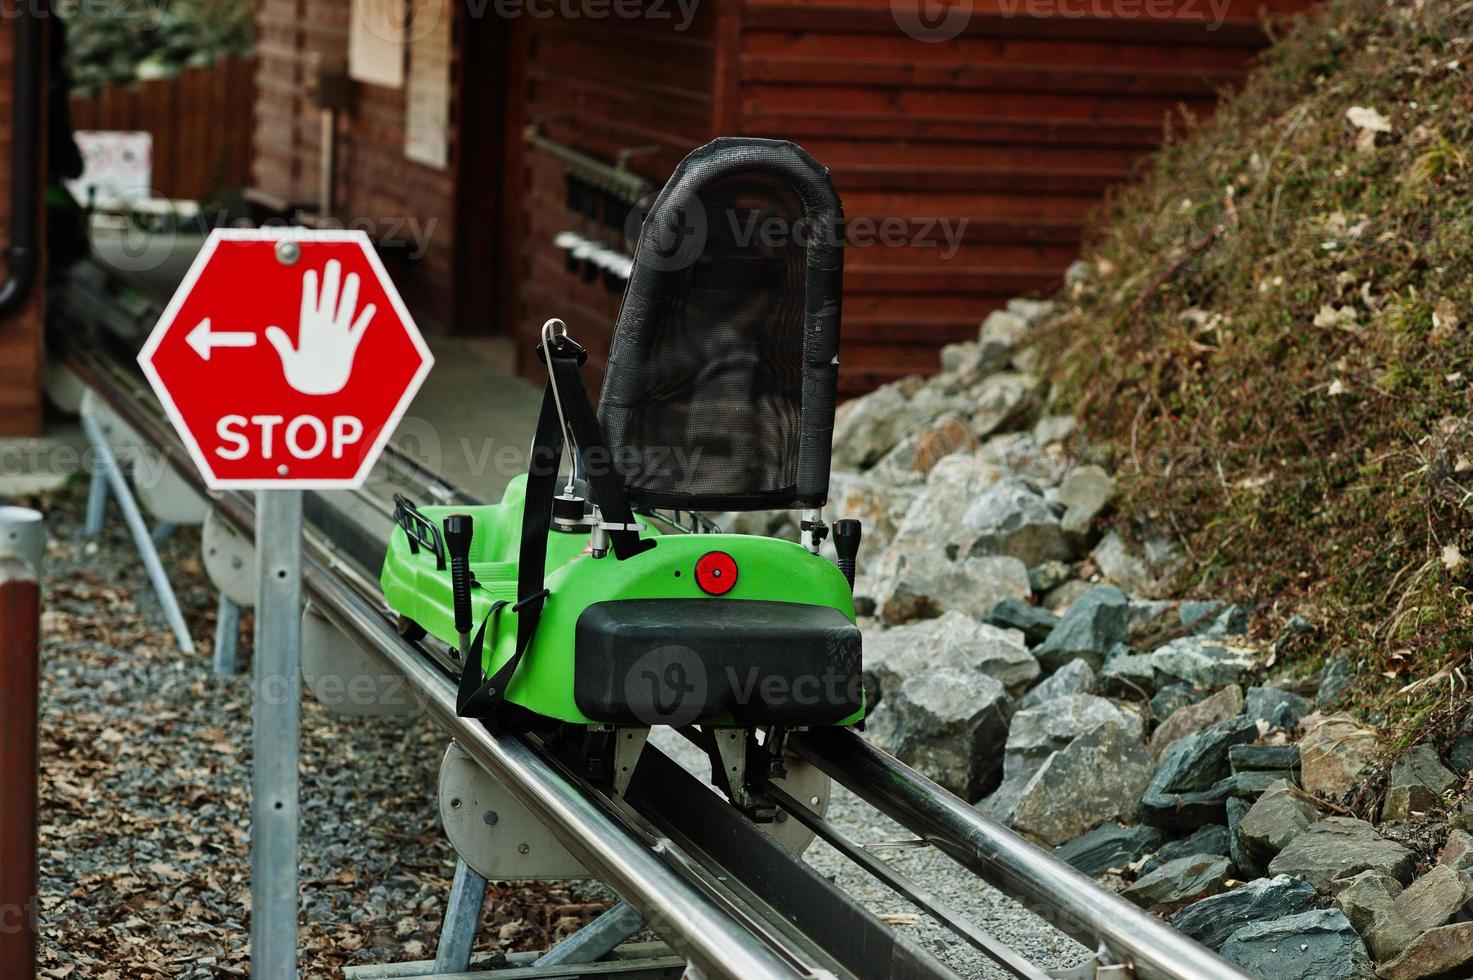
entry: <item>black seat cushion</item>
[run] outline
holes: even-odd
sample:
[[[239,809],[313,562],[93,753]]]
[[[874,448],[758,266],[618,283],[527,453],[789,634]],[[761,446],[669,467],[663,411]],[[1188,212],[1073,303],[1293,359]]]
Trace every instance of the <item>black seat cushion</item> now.
[[[823,725],[842,721],[863,707],[860,630],[839,611],[827,606],[760,600],[702,599],[632,599],[598,602],[584,609],[576,625],[574,694],[578,709],[595,721],[639,725],[683,725],[728,711],[739,724]]]

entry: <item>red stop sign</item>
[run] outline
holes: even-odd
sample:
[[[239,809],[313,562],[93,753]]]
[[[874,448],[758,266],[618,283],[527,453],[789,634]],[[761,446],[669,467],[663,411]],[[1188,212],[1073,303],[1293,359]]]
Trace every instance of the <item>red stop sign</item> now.
[[[139,355],[139,362],[208,485],[214,489],[292,487],[321,489],[360,486],[433,363],[432,356],[364,232],[286,229],[215,230],[206,242]]]

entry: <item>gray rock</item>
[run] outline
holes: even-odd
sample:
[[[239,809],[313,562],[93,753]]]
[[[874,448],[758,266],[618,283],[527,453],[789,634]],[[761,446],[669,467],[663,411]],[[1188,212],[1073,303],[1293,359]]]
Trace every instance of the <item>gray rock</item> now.
[[[962,531],[971,539],[963,552],[972,555],[1010,555],[1031,567],[1050,559],[1068,559],[1072,553],[1065,540],[1057,517],[1043,498],[1019,479],[1006,479],[989,488],[977,497],[962,516]]]
[[[1158,828],[1142,825],[1126,827],[1114,822],[1108,822],[1054,850],[1054,856],[1090,876],[1097,876],[1112,870],[1124,869],[1158,849],[1165,839],[1164,833]]]
[[[1230,776],[1228,753],[1230,746],[1253,741],[1257,736],[1257,725],[1245,718],[1236,718],[1216,724],[1178,740],[1164,752],[1160,766],[1145,793],[1142,802],[1144,819],[1149,823],[1167,827],[1194,828],[1204,823],[1225,821],[1225,800],[1233,793],[1223,782]]]
[[[1246,869],[1249,865],[1238,839],[1238,827],[1251,806],[1248,800],[1235,796],[1227,799],[1225,805],[1226,823],[1229,833],[1229,855],[1239,874],[1247,874]]]
[[[1018,559],[1007,556],[976,556],[955,563],[922,551],[894,558],[890,566],[893,572],[873,585],[881,618],[890,623],[902,623],[955,611],[980,619],[986,618],[1000,602],[1008,598],[1022,598],[1030,595],[1025,566]]]
[[[1031,333],[1029,321],[1023,317],[1005,310],[996,310],[989,314],[980,326],[979,333],[980,355],[984,364],[992,366],[988,370],[993,370],[1006,364],[1014,349],[1027,342]]]
[[[976,800],[995,785],[1001,770],[1001,752],[1007,733],[1005,713],[1009,697],[1001,682],[979,671],[944,668],[907,678],[894,696],[883,701],[869,728],[871,738],[881,747],[964,799]]]
[[[1072,694],[1017,712],[1013,717],[1006,743],[1004,769],[1005,774],[1035,769],[1051,754],[1064,748],[1078,737],[1093,731],[1105,723],[1117,725],[1131,738],[1138,741],[1142,738],[1143,722],[1139,716],[1123,709],[1110,700],[1090,694]]]
[[[1249,609],[1232,603],[1219,611],[1209,622],[1200,625],[1193,631],[1200,635],[1210,638],[1222,638],[1232,636],[1240,636],[1246,632],[1249,619]]]
[[[1048,638],[1036,651],[1045,669],[1051,671],[1074,659],[1084,659],[1094,669],[1101,667],[1108,652],[1123,640],[1129,623],[1129,599],[1118,589],[1108,585],[1089,589],[1071,603]]]
[[[1047,446],[1062,442],[1077,429],[1078,425],[1077,419],[1071,415],[1043,415],[1032,429],[1032,437],[1039,446]]]
[[[1230,876],[1231,864],[1227,857],[1216,855],[1194,855],[1167,862],[1140,878],[1122,892],[1122,896],[1147,909],[1158,911],[1171,911],[1223,891]]]
[[[999,681],[1011,691],[1020,691],[1040,676],[1038,664],[1027,648],[1021,633],[978,622],[958,612],[949,612],[938,619],[865,633],[865,669],[873,678],[884,697],[893,696],[907,678],[936,669],[951,669],[985,674]]]
[[[1431,978],[1463,978],[1473,974],[1473,923],[1464,922],[1436,928],[1418,937],[1403,954],[1391,962],[1383,965],[1377,975],[1384,980],[1427,980]]]
[[[852,401],[840,409],[835,420],[832,463],[836,469],[855,469],[871,465],[896,445],[915,420],[908,399],[897,384],[889,384]]]
[[[1236,832],[1241,856],[1246,863],[1240,867],[1245,874],[1261,875],[1271,862],[1290,842],[1303,833],[1320,817],[1318,810],[1310,803],[1293,793],[1287,784],[1279,782],[1272,786],[1256,801],[1239,821]]]
[[[1473,834],[1461,829],[1452,829],[1439,856],[1439,863],[1447,865],[1459,870],[1467,871],[1473,868]]]
[[[1035,773],[1028,770],[1004,777],[995,790],[976,804],[976,808],[985,816],[1005,826],[1013,826],[1014,818],[1024,790],[1028,787]]]
[[[1468,873],[1440,863],[1394,898],[1392,908],[1375,916],[1367,941],[1378,961],[1392,959],[1399,955],[1421,934],[1446,923],[1455,916],[1465,911],[1473,897],[1473,882]]]
[[[1054,613],[1016,597],[1009,597],[998,603],[987,617],[986,622],[1002,628],[1015,629],[1022,631],[1029,642],[1035,644],[1042,642],[1057,624],[1058,618]]]
[[[1334,884],[1341,886],[1334,902],[1342,910],[1357,932],[1364,936],[1370,932],[1377,917],[1392,912],[1395,906],[1395,900],[1403,891],[1402,883],[1378,871],[1365,871],[1348,879],[1341,879]]]
[[[1018,709],[1023,710],[1031,709],[1063,697],[1079,694],[1089,694],[1095,687],[1095,675],[1086,662],[1077,660],[1072,661],[1032,688],[1018,701]]]
[[[1227,892],[1201,900],[1183,909],[1170,921],[1173,927],[1208,948],[1218,950],[1235,931],[1246,925],[1271,921],[1308,911],[1314,906],[1316,891],[1304,882],[1282,875],[1271,878],[1259,878]]]
[[[1051,487],[1058,483],[1067,465],[1062,454],[1039,447],[1029,432],[1012,432],[992,435],[975,454],[979,461],[997,466],[1039,488]]]
[[[1344,653],[1327,659],[1323,669],[1321,681],[1316,696],[1316,704],[1321,708],[1329,707],[1338,700],[1340,696],[1351,683],[1352,670],[1349,658]]]
[[[1253,975],[1274,980],[1369,980],[1375,976],[1363,942],[1342,913],[1336,909],[1316,909],[1268,922],[1251,923],[1236,930],[1220,947],[1221,954]]]
[[[1181,708],[1201,699],[1202,693],[1189,685],[1173,682],[1160,687],[1150,701],[1152,715],[1157,719],[1164,720]],[[1150,666],[1149,655],[1141,658],[1154,676],[1154,668]]]
[[[1389,776],[1387,793],[1382,812],[1382,820],[1403,820],[1420,813],[1425,813],[1442,804],[1444,794],[1460,782],[1456,776],[1444,766],[1434,747],[1425,743],[1415,746],[1404,753],[1394,762]]]
[[[1029,580],[1032,591],[1041,594],[1048,592],[1062,585],[1073,577],[1072,567],[1067,563],[1057,560],[1050,560],[1028,569]]]
[[[1288,843],[1269,864],[1271,874],[1289,874],[1308,881],[1317,888],[1324,889],[1337,877],[1350,877],[1367,870],[1376,870],[1402,882],[1410,881],[1415,868],[1415,853],[1402,845],[1381,837],[1371,825],[1358,819],[1337,816],[1322,819]]]
[[[1152,736],[1149,745],[1152,755],[1159,759],[1169,746],[1183,737],[1206,727],[1238,716],[1243,713],[1244,701],[1243,691],[1237,684],[1230,684],[1204,700],[1180,708],[1163,721]]]
[[[1095,517],[1103,510],[1115,493],[1115,481],[1101,466],[1085,465],[1068,472],[1052,496],[1053,503],[1064,506],[1065,510],[1060,523],[1065,534],[1081,536],[1087,533]]]
[[[1007,303],[1007,310],[1022,318],[1032,328],[1042,325],[1052,316],[1057,307],[1055,302],[1048,300],[1038,300],[1023,298],[1012,298]]]
[[[1043,596],[1041,605],[1060,616],[1064,615],[1074,602],[1096,587],[1090,583],[1079,579],[1071,579],[1050,590]]]
[[[987,376],[969,390],[969,400],[972,408],[971,431],[977,438],[985,438],[994,433],[1013,428],[1026,421],[1028,415],[1037,408],[1042,391],[1039,379],[1030,373],[1001,372]]]
[[[1272,726],[1290,730],[1297,727],[1300,719],[1312,711],[1314,707],[1308,700],[1288,691],[1265,687],[1250,687],[1246,693],[1245,710],[1249,717],[1266,722]]]
[[[1197,636],[1188,636],[1172,641],[1150,654],[1154,668],[1162,674],[1198,688],[1218,688],[1225,685],[1237,683],[1253,665],[1257,653],[1253,648]]]
[[[1094,266],[1084,259],[1076,259],[1069,264],[1064,273],[1065,286],[1070,288],[1083,285],[1092,279],[1094,275]]]
[[[1205,626],[1210,624],[1215,616],[1226,606],[1224,602],[1217,600],[1206,601],[1184,601],[1179,608],[1179,619],[1182,626],[1189,630],[1195,630],[1200,626]]]
[[[1141,874],[1148,873],[1162,864],[1179,858],[1197,855],[1217,855],[1230,858],[1231,843],[1228,828],[1220,824],[1209,824],[1187,837],[1166,843],[1146,862],[1142,865]]]
[[[1465,776],[1473,769],[1473,733],[1462,734],[1450,747],[1447,756],[1447,763],[1458,774]]]
[[[1155,689],[1156,674],[1149,657],[1131,653],[1122,645],[1117,645],[1114,651],[1108,655],[1100,671],[1099,685],[1102,692],[1119,697],[1137,699],[1150,696]]]
[[[1134,594],[1151,598],[1159,597],[1172,576],[1180,566],[1180,556],[1174,547],[1161,540],[1148,541],[1144,557],[1132,550],[1118,532],[1112,531],[1104,536],[1089,556],[1103,576],[1111,582]]]
[[[924,421],[906,433],[899,443],[876,463],[871,473],[878,479],[894,483],[921,483],[940,460],[954,453],[975,451],[979,444],[963,417],[956,413],[947,413],[937,418]]]
[[[1285,745],[1243,745],[1233,746],[1229,751],[1229,763],[1234,772],[1288,771],[1297,773],[1300,767],[1299,747],[1293,743]]]
[[[1149,781],[1152,769],[1148,754],[1138,736],[1116,724],[1106,723],[1072,741],[1066,748],[1048,757],[1021,791],[1011,825],[1019,832],[1050,845],[1062,844],[1107,821],[1132,822],[1138,810],[1141,792]]]
[[[1323,798],[1339,799],[1360,785],[1365,775],[1373,768],[1380,756],[1381,746],[1375,731],[1351,718],[1342,716],[1332,716],[1319,722],[1299,742],[1301,762],[1301,782],[1306,791]]]

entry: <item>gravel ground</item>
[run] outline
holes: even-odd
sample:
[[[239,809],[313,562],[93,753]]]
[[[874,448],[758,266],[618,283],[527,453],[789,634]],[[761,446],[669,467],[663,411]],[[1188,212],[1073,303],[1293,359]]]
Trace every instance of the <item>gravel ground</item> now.
[[[35,502],[48,514],[41,735],[40,942],[43,976],[115,978],[240,976],[248,974],[250,701],[248,622],[241,649],[244,674],[219,682],[208,671],[216,599],[200,566],[197,529],[184,529],[160,549],[200,650],[193,658],[178,654],[122,523],[114,511],[100,540],[81,538],[84,486]],[[302,975],[336,977],[347,964],[432,957],[455,859],[439,828],[434,791],[445,738],[425,719],[337,719],[308,697],[302,715]],[[489,896],[478,950],[540,949],[596,914],[605,906],[566,886],[496,885]]]
[[[1088,951],[1032,913],[1024,909],[937,850],[929,847],[896,847],[874,852],[891,866],[1041,968],[1050,969],[1069,967],[1088,959]],[[995,967],[983,954],[925,915],[822,841],[816,841],[804,855],[807,862],[906,935],[916,940],[963,977],[1003,980],[1011,976]],[[845,835],[860,844],[915,840],[915,836],[841,787],[834,786],[827,818]],[[673,731],[656,731],[651,740],[690,772],[703,778],[709,775],[709,763],[697,748]]]

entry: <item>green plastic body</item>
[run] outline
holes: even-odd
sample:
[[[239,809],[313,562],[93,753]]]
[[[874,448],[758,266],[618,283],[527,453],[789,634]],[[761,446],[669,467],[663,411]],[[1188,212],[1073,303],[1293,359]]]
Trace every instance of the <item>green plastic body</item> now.
[[[697,560],[710,551],[723,551],[735,558],[739,571],[737,584],[721,598],[726,601],[769,600],[830,606],[855,621],[851,590],[837,566],[793,542],[751,535],[660,533],[643,521],[642,536],[656,542],[656,546],[624,561],[611,554],[598,560],[588,554],[588,533],[549,533],[545,583],[550,592],[535,635],[509,687],[506,699],[539,715],[570,723],[595,724],[576,707],[573,685],[575,624],[587,605],[612,599],[711,598],[698,586],[694,570]],[[525,479],[519,476],[509,485],[501,503],[476,507],[424,507],[420,512],[438,527],[449,512],[470,513],[476,522],[470,564],[479,587],[471,591],[475,622],[479,627],[498,598],[515,602]],[[380,581],[389,605],[450,646],[456,644],[449,569],[438,569],[435,555],[426,548],[413,553],[403,528],[393,529]],[[514,654],[518,616],[505,608],[494,636],[488,628],[482,667],[489,676]],[[839,724],[855,724],[863,718],[862,710]],[[718,725],[724,719],[702,719]]]

